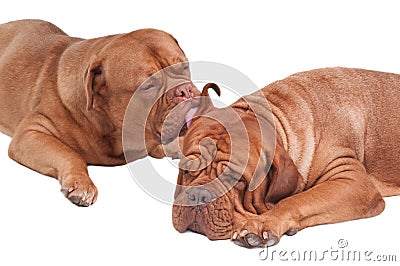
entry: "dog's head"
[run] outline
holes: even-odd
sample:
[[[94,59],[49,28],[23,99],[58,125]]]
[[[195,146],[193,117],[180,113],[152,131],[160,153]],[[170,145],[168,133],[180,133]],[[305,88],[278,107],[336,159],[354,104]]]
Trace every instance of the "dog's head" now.
[[[130,154],[129,160],[133,160],[149,155],[156,157],[164,157],[163,151],[158,148],[162,141],[160,133],[165,116],[175,107],[183,102],[188,103],[183,105],[176,120],[183,124],[187,112],[192,108],[193,98],[201,94],[191,81],[189,65],[187,58],[176,40],[168,33],[153,29],[142,29],[130,33],[111,36],[85,41],[76,47],[74,53],[79,55],[79,49],[85,49],[84,58],[80,58],[88,63],[79,70],[82,74],[83,90],[79,102],[82,106],[83,112],[89,119],[96,120],[93,130],[97,130],[113,147],[112,156],[123,156],[122,140],[123,128],[125,113],[129,122],[124,133],[126,137],[125,148]],[[165,135],[166,142],[179,134],[179,129],[175,129]],[[70,66],[79,64],[68,64],[68,60],[79,60],[77,59],[65,58],[64,63]],[[66,81],[64,92],[68,96],[67,91],[70,81]],[[128,106],[133,107],[127,110]]]
[[[273,121],[261,121],[249,108],[239,108],[233,109],[228,107],[223,109],[216,109],[207,114],[208,117],[199,117],[194,120],[183,141],[183,153],[186,157],[181,160],[173,210],[173,225],[180,232],[191,230],[205,235],[210,239],[225,239],[231,237],[231,231],[234,224],[243,219],[250,216],[267,212],[272,206],[284,198],[296,193],[302,185],[302,180],[293,162],[278,140],[276,143]]]

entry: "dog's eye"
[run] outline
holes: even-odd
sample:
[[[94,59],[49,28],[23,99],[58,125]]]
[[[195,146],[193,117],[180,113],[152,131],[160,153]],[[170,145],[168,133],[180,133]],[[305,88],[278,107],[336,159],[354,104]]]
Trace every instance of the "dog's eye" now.
[[[176,69],[176,73],[184,75],[188,75],[189,69],[189,63],[185,62],[186,63],[181,63],[179,67],[179,68]]]
[[[147,84],[145,85],[140,87],[140,90],[143,91],[148,91],[155,87],[153,84]]]
[[[188,63],[184,63],[183,65],[182,63],[182,69],[183,71],[187,71],[189,68],[189,64]]]
[[[200,175],[201,171],[190,171],[190,172],[187,170],[183,170],[183,177],[186,178],[196,178]]]
[[[190,176],[189,171],[185,170],[183,170],[183,177],[185,178],[189,178]]]
[[[154,88],[161,87],[161,82],[160,77],[159,77],[156,75],[151,76],[151,77],[144,81],[140,87],[140,90],[143,91],[150,91],[154,89]]]

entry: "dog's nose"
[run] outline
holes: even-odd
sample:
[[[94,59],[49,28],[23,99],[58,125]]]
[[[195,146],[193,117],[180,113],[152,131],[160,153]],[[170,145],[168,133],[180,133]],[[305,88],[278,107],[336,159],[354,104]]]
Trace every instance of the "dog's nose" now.
[[[190,83],[184,83],[186,84],[179,85],[175,90],[175,96],[177,97],[181,97],[185,99],[189,99],[194,97],[194,95],[192,87]]]
[[[201,188],[195,187],[188,190],[188,198],[190,205],[198,205],[205,204],[211,202],[212,198],[212,194],[208,190]]]

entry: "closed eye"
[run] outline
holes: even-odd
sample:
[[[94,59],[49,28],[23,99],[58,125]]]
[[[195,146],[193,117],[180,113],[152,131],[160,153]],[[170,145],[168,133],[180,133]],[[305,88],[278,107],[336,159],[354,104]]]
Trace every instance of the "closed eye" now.
[[[189,69],[189,64],[187,63],[185,64],[183,64],[182,70],[185,71]]]
[[[155,87],[153,84],[146,84],[148,85],[141,86],[140,89],[142,91],[146,91],[150,90]]]
[[[186,178],[196,178],[200,175],[201,171],[200,170],[196,171],[190,171],[190,172],[187,170],[183,170],[183,177]]]
[[[161,87],[162,82],[161,79],[160,75],[156,74],[155,74],[151,76],[146,80],[145,80],[139,88],[142,91],[149,91],[155,89],[153,88]]]

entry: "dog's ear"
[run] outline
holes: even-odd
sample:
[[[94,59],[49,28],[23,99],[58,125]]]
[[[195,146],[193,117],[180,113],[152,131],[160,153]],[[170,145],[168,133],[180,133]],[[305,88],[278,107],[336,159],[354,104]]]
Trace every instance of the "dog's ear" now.
[[[294,194],[298,192],[302,189],[303,185],[303,181],[301,176],[297,168],[290,157],[280,144],[277,143],[275,152],[271,167],[268,173],[269,184],[265,199],[266,205],[275,204],[281,200]]]
[[[183,172],[184,170],[179,169],[179,172],[177,181],[177,185],[175,189],[174,195],[174,199],[178,199],[176,198],[181,194],[182,190],[183,180]]]
[[[213,89],[218,96],[221,96],[221,91],[218,85],[214,83],[207,83],[203,88],[201,95],[200,104],[199,108],[197,110],[195,115],[199,115],[204,114],[208,112],[214,108],[214,106],[210,97],[209,96],[208,89]]]
[[[217,149],[216,141],[208,137],[206,137],[201,139],[197,147],[193,146],[190,148],[194,151],[190,156],[181,158],[179,165],[180,169],[194,172],[202,170],[210,165],[216,155]]]
[[[93,104],[94,94],[100,91],[100,90],[104,85],[105,87],[105,79],[103,71],[102,62],[99,60],[93,60],[88,66],[84,74],[84,83],[86,95],[86,107],[87,111],[91,110],[93,108]]]
[[[203,88],[201,95],[202,96],[207,96],[207,97],[209,96],[208,91],[209,88],[211,88],[215,91],[218,96],[221,96],[221,92],[219,86],[217,84],[213,83],[207,83]]]

